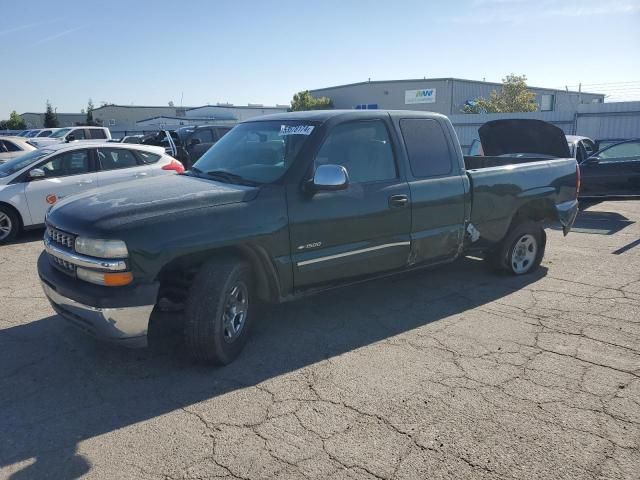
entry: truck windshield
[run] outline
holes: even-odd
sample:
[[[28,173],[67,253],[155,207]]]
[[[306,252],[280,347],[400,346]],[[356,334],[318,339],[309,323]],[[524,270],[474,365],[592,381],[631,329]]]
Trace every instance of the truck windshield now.
[[[53,152],[52,150],[35,150],[22,155],[6,162],[7,163],[0,164],[0,177],[5,177],[21,170]]]
[[[61,138],[71,130],[71,128],[64,128],[57,131],[50,135],[50,138]]]
[[[235,127],[208,150],[195,164],[193,170],[205,174],[215,173],[219,178],[221,174],[228,174],[224,178],[231,182],[235,178],[257,183],[270,183],[280,178],[289,167],[314,129],[314,125],[309,123],[286,121],[258,121],[241,124]]]

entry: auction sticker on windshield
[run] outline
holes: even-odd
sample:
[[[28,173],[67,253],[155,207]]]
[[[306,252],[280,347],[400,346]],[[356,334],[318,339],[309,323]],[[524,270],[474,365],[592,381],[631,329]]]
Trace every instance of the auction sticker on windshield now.
[[[281,125],[281,129],[279,133],[280,136],[295,135],[305,135],[307,136],[311,134],[315,126],[307,125],[296,125],[292,126],[286,125]]]

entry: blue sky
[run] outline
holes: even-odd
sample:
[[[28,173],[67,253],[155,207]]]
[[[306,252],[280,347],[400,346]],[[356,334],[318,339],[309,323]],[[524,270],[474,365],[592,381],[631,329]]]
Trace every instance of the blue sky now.
[[[526,74],[531,85],[557,88],[582,82],[588,92],[609,89],[616,95],[640,95],[640,0],[553,0],[379,1],[342,0],[304,1],[236,0],[70,1],[30,0],[26,2],[4,2],[0,9],[0,55],[4,68],[0,72],[0,118],[6,118],[10,111],[43,111],[47,98],[61,112],[78,112],[91,96],[96,106],[102,102],[143,105],[166,105],[169,101],[190,106],[219,102],[276,104],[289,102],[296,91],[367,80],[437,77],[455,77],[498,81],[508,73]]]

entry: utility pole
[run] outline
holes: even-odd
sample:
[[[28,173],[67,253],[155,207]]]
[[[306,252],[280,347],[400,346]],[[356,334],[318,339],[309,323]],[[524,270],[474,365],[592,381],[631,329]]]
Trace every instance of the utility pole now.
[[[583,103],[581,101],[581,82],[579,83],[578,94],[578,100],[579,100],[578,104],[579,104]]]

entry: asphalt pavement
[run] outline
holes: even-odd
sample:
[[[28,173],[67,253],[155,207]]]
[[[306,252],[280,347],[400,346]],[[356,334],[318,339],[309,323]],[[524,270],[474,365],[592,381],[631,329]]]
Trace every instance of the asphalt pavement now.
[[[51,478],[186,479],[232,478],[333,479],[640,479],[640,201],[603,202],[580,213],[575,231],[565,238],[559,230],[548,229],[547,255],[538,273],[519,278],[493,274],[480,259],[466,258],[451,265],[364,284],[285,304],[262,308],[246,350],[232,365],[220,369],[195,365],[187,358],[176,321],[161,319],[152,349],[128,350],[95,342],[54,314],[42,294],[35,269],[43,232],[28,233],[11,245],[0,246],[0,478],[23,479]]]

